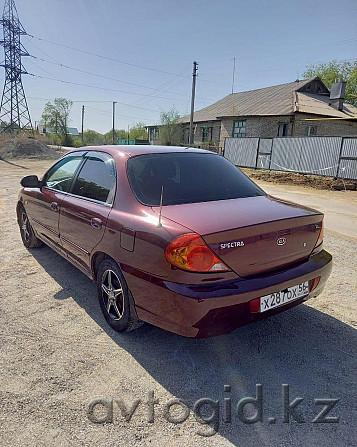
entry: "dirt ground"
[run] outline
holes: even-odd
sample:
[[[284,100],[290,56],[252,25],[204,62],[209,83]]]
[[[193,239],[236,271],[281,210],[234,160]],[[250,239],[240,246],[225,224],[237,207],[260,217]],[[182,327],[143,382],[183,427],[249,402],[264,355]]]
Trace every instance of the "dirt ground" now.
[[[0,444],[5,447],[30,446],[233,446],[355,446],[357,437],[355,418],[357,334],[356,288],[357,206],[357,191],[321,191],[295,186],[258,182],[268,193],[318,208],[326,213],[325,248],[334,255],[333,273],[323,294],[303,305],[267,320],[239,329],[228,335],[210,339],[197,340],[187,339],[148,325],[130,333],[120,335],[109,328],[101,314],[97,300],[95,286],[81,273],[47,247],[28,251],[22,245],[16,222],[15,209],[20,178],[29,174],[42,174],[51,162],[15,160],[8,162],[0,161],[0,229],[1,243],[0,336],[1,344],[0,367]],[[210,432],[209,428],[197,422],[192,411],[186,421],[180,424],[169,423],[163,415],[166,402],[173,397],[181,399],[192,409],[194,402],[202,398],[217,399],[220,410],[218,433],[207,438],[196,432]],[[135,398],[142,399],[130,421],[126,422],[114,402],[113,423],[95,424],[87,418],[86,406],[93,398],[123,399],[129,407]],[[238,420],[235,408],[242,397],[255,397],[255,384],[263,385],[263,423],[246,424]],[[290,384],[290,403],[297,397],[305,398],[300,407],[306,423],[282,423],[282,384]],[[313,418],[324,408],[313,401],[320,398],[340,399],[329,415],[340,418],[338,423],[312,423]],[[159,401],[155,406],[154,423],[148,422],[146,399],[150,390]],[[232,421],[228,423],[223,411],[224,398],[232,398]],[[172,414],[182,413],[183,409],[177,406],[171,409]],[[231,392],[223,392],[226,384],[231,385]],[[269,417],[276,417],[276,423],[269,423]]]
[[[325,176],[301,174],[292,172],[285,172],[254,169],[242,168],[243,173],[244,172],[254,181],[272,182],[273,183],[294,185],[326,190],[357,190],[357,180],[341,179],[343,178],[336,179]]]

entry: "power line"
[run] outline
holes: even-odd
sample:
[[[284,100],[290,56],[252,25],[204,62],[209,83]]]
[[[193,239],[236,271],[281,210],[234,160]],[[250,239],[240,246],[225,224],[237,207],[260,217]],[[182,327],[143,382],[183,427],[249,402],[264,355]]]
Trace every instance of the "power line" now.
[[[150,98],[165,99],[175,101],[182,101],[186,102],[188,97],[186,95],[179,93],[175,93],[185,97],[185,99],[179,98],[164,97],[156,95],[152,95],[141,93],[127,91],[123,91],[115,89],[111,89],[102,87],[78,83],[70,81],[60,79],[55,76],[43,68],[37,65],[30,61],[33,65],[40,69],[51,76],[53,78],[47,78],[43,76],[32,74],[30,75],[44,79],[55,80],[59,82],[77,85],[81,85],[86,87],[93,88],[108,90],[113,91],[120,93]],[[37,60],[38,60],[50,63],[54,63],[63,67],[68,68],[80,72],[100,77],[106,79],[112,80],[120,82],[125,82],[117,79],[89,72],[79,69],[67,66],[67,65],[56,62],[47,61],[41,58],[34,56],[30,56]],[[151,89],[159,92],[161,91],[169,93],[174,93],[169,91],[158,88],[153,88],[132,83],[126,82],[126,83],[134,85]],[[178,86],[187,80],[180,80],[180,82],[176,85]]]
[[[57,63],[58,62],[57,60],[47,53],[37,45],[31,40],[30,39],[26,39],[27,41],[28,42],[35,47],[41,52],[51,59],[55,62]]]
[[[30,60],[27,62],[29,62],[37,68],[41,70],[52,77],[55,80],[59,80],[59,78],[58,78],[54,75],[46,70],[40,66],[34,63],[34,62]]]
[[[176,88],[186,82],[186,78],[181,79],[183,78],[177,79],[179,77],[175,75],[169,79],[159,86],[159,88],[169,88],[171,89]],[[142,98],[134,102],[134,104],[141,104],[145,103],[146,99]],[[180,75],[185,72],[189,69],[189,65],[183,69],[179,74]],[[154,95],[154,98],[159,98],[158,93]]]
[[[71,102],[76,103],[86,104],[89,103],[108,103],[112,104],[112,101],[108,100],[71,100]],[[97,113],[101,115],[112,115],[112,112],[107,111],[86,106],[86,110],[93,113],[93,112]],[[126,114],[121,114],[116,112],[116,116],[118,117],[122,117],[135,119],[144,120],[149,120],[152,118],[125,115]],[[53,98],[45,98],[33,97],[29,97],[27,98],[31,100],[48,101],[52,101],[55,99]]]
[[[79,52],[104,59],[134,67],[152,71],[165,74],[184,77],[183,75],[154,68],[132,63],[125,61],[105,56],[104,55],[95,53],[66,45],[42,38],[29,34],[26,35],[30,37],[37,40],[45,42],[75,51]],[[205,79],[200,80],[203,81],[217,84],[221,86],[221,82],[213,81]]]
[[[165,90],[158,88],[151,87],[122,80],[91,72],[77,68],[66,65],[58,62],[53,62],[36,56],[30,55],[35,59],[44,62],[54,64],[62,67],[68,69],[82,73],[110,80],[127,84],[152,90],[159,91],[167,93],[171,93],[186,97],[187,99],[186,95],[176,92]]]
[[[49,43],[75,51],[90,55],[104,59],[127,65],[142,69],[149,70],[161,73],[172,75],[177,75],[174,73],[165,71],[137,64],[131,63],[121,60],[109,57],[103,55],[80,49],[66,45],[55,42],[42,38],[37,37],[30,34],[27,34],[28,36],[38,40],[43,41]]]
[[[186,102],[186,99],[178,98],[171,98],[159,96],[156,96],[131,92],[122,91],[120,90],[103,87],[95,86],[88,84],[84,84],[76,82],[64,80],[62,79],[45,77],[37,74],[29,73],[31,76],[43,79],[51,80],[63,83],[75,85],[80,86],[97,89],[108,91],[111,91],[121,93],[128,94],[145,97],[156,98],[171,100],[176,101],[182,101]],[[148,109],[146,110],[150,110],[152,109]],[[154,111],[156,110],[151,110]]]
[[[73,102],[78,102],[85,103],[89,102],[100,103],[112,103],[112,101],[108,100],[70,100]],[[28,97],[29,99],[36,100],[49,101],[51,101],[55,98],[46,98],[32,97]]]
[[[112,113],[111,112],[99,109],[92,108],[87,106],[86,109],[90,111],[90,112],[94,112],[103,115],[112,115]],[[128,118],[145,120],[149,120],[150,118],[124,115],[116,112],[116,117],[124,117]]]
[[[132,63],[125,61],[109,57],[103,55],[80,49],[59,43],[49,40],[28,34],[26,35],[35,39],[75,51],[108,60],[134,67],[143,69],[175,76],[176,77],[184,77],[184,75],[170,72],[154,68]],[[326,46],[335,45],[346,43],[351,43],[357,41],[357,37],[349,39],[327,43],[317,48]],[[205,79],[200,79],[201,82],[208,82],[220,85],[222,85],[222,82],[218,82]],[[248,56],[244,56],[245,60]],[[53,59],[50,55],[49,58]],[[125,82],[124,80],[119,82]],[[257,57],[252,58],[258,58]]]
[[[29,73],[31,76],[36,77],[42,79],[54,80],[59,82],[81,86],[92,88],[105,90],[112,91],[116,91],[118,90],[108,89],[108,88],[92,86],[84,84],[73,82],[63,80],[59,80],[51,78],[44,77],[42,76]],[[129,104],[117,101],[118,104],[120,104],[131,107],[137,108],[154,112],[161,113],[159,110],[157,110],[136,106]],[[105,102],[113,102],[111,101],[104,101]],[[103,102],[103,101],[99,101],[99,102]]]

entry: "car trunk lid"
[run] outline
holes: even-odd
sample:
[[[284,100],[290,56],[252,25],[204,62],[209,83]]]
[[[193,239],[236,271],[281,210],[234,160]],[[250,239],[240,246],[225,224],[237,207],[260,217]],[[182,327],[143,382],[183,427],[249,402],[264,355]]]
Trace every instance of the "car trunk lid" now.
[[[201,235],[206,243],[224,263],[239,275],[244,277],[282,269],[306,259],[313,250],[319,235],[323,214],[315,210],[269,196],[258,196],[254,197],[200,203],[166,206],[162,210],[163,216],[183,225],[192,231]],[[159,208],[155,206],[154,211],[159,212]]]

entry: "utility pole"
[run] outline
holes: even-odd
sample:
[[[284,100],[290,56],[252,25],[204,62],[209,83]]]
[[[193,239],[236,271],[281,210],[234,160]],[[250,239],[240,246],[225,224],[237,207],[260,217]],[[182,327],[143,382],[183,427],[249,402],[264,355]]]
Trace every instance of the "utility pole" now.
[[[232,83],[232,93],[231,91],[232,95],[234,93],[234,89],[235,75],[235,63],[236,59],[234,56],[233,61],[233,68]]]
[[[82,110],[81,127],[81,136],[82,144],[84,144],[84,134],[83,136],[84,128],[84,117],[85,107],[86,106],[82,105]]]
[[[113,118],[112,129],[112,143],[114,146],[115,142],[115,106],[116,102],[114,100],[113,103],[113,113],[112,120]]]
[[[128,146],[130,144],[129,139],[130,141],[130,128],[128,124],[128,132],[127,137],[128,135]]]
[[[193,136],[193,124],[194,108],[195,94],[196,84],[196,80],[198,68],[198,64],[195,60],[193,63],[193,72],[192,77],[193,75],[192,85],[191,106],[190,122],[189,137],[189,145],[193,144],[194,139]]]

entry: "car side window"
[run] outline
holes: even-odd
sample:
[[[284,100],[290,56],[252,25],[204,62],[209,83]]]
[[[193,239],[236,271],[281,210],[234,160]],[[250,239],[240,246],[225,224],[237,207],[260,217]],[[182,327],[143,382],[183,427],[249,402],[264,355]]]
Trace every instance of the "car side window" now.
[[[104,154],[99,159],[94,156],[88,157],[81,169],[74,183],[71,193],[78,196],[110,204],[113,202],[115,192],[116,178],[114,162],[112,158]]]
[[[72,157],[65,158],[59,162],[50,169],[45,176],[44,181],[44,186],[63,192],[68,192],[70,188],[74,175],[80,163],[82,162],[83,158],[82,156],[70,156]]]

